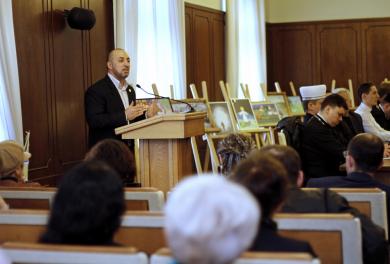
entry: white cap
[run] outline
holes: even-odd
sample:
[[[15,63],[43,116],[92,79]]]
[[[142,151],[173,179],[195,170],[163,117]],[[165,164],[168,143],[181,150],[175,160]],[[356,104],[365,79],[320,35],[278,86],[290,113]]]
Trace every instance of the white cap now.
[[[165,231],[168,243],[176,260],[181,263],[229,263],[238,258],[240,254],[249,248],[256,234],[260,221],[260,211],[258,203],[246,188],[223,177],[209,174],[185,178],[174,189],[168,198],[165,210]]]
[[[314,100],[316,100],[321,99],[326,97],[326,85],[315,85],[311,86],[304,86],[300,87],[300,93],[303,101]]]

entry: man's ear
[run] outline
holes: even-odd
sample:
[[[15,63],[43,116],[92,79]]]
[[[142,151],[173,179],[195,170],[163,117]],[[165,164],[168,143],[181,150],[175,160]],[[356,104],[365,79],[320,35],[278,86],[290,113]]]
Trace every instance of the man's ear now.
[[[346,157],[346,167],[347,169],[354,168],[355,166],[355,161],[352,156],[348,155]]]
[[[297,181],[296,183],[298,188],[302,187],[304,182],[304,174],[302,170],[299,170],[298,174]]]
[[[109,60],[107,63],[107,68],[111,70],[112,68],[112,64]]]

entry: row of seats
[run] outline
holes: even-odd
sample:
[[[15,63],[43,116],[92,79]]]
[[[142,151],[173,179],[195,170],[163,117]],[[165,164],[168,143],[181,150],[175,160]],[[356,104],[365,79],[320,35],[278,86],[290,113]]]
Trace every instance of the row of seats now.
[[[6,243],[2,246],[5,253],[13,263],[32,263],[71,264],[105,264],[109,263],[124,264],[134,263],[141,264],[172,264],[174,260],[169,249],[163,248],[150,256],[150,261],[145,253],[139,252],[134,248],[130,247],[110,247],[78,246],[48,245],[43,244],[27,243],[17,243],[12,242]],[[261,263],[266,264],[310,264],[321,263],[313,258],[309,254],[303,253],[278,253],[278,254],[263,252],[259,253],[245,252],[234,264],[257,264]]]
[[[275,219],[278,224],[280,232],[284,235],[293,238],[305,240],[309,241],[320,259],[322,263],[342,263],[346,264],[351,263],[357,264],[362,263],[362,249],[360,221],[349,214],[277,214]],[[132,246],[149,255],[155,253],[159,249],[167,246],[164,236],[163,228],[164,224],[164,214],[156,212],[127,212],[124,217],[120,228],[115,237],[115,241],[125,246]],[[46,225],[48,215],[48,211],[36,210],[11,210],[0,212],[0,243],[9,242],[36,242]]]

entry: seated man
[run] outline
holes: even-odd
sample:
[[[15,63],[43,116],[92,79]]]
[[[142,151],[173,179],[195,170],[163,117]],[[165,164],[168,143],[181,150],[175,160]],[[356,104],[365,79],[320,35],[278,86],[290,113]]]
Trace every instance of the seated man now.
[[[329,188],[333,187],[370,188],[379,188],[386,192],[387,202],[387,216],[390,217],[390,187],[376,180],[374,174],[383,164],[383,158],[384,146],[382,140],[378,137],[374,135],[365,133],[356,136],[351,140],[348,146],[348,153],[346,157],[346,166],[347,176],[326,177],[319,179],[310,179],[307,185],[309,187],[320,187]],[[388,221],[390,224],[390,219]]]
[[[260,220],[260,209],[253,196],[243,187],[230,181],[223,177],[212,175],[202,175],[184,179],[174,188],[167,201],[165,212],[165,231],[168,244],[175,259],[180,263],[190,264],[207,263],[220,264],[231,263],[250,246],[257,231],[257,227]]]
[[[93,160],[100,160],[106,162],[110,167],[116,171],[121,178],[123,182],[124,187],[141,187],[140,183],[136,183],[135,180],[136,173],[135,162],[134,156],[130,149],[121,141],[114,139],[104,139],[95,144],[86,155],[85,159],[86,161]]]
[[[390,130],[390,82],[382,82],[379,87],[378,89],[379,99],[378,104],[372,107],[371,113],[375,120],[380,126],[386,130]]]
[[[239,163],[233,172],[232,179],[246,187],[255,197],[261,206],[263,215],[259,227],[259,231],[250,250],[253,251],[289,252],[305,252],[316,256],[309,243],[280,236],[277,232],[277,225],[272,218],[274,214],[278,211],[285,200],[287,193],[287,188],[288,182],[287,177],[287,173],[281,162],[276,159],[257,150],[252,152],[248,157]]]
[[[347,107],[345,100],[340,96],[336,94],[333,94],[326,97],[322,103],[320,112],[311,118],[302,131],[301,144],[301,148],[300,150],[302,158],[304,171],[308,178],[314,178],[341,174],[339,167],[345,160],[342,152],[346,150],[346,145],[344,141],[340,139],[338,132],[335,128],[341,121]]]
[[[40,186],[40,183],[28,183],[24,181],[24,176],[23,167],[24,161],[29,159],[31,155],[30,153],[24,152],[23,147],[15,141],[8,140],[0,142],[0,186]]]
[[[301,167],[301,161],[297,152],[290,147],[277,145],[271,145],[262,148],[260,152],[278,159],[283,164],[287,171],[289,182],[289,188],[286,200],[282,208],[282,212],[291,213],[349,213],[360,219],[361,225],[363,245],[363,253],[364,263],[387,263],[387,245],[384,230],[380,227],[376,225],[366,216],[362,214],[356,209],[351,207],[343,197],[334,192],[327,189],[311,190],[301,190],[304,176]]]
[[[324,85],[316,85],[312,86],[306,86],[300,87],[300,92],[302,99],[304,110],[306,114],[304,118],[304,124],[306,124],[309,120],[309,119],[315,115],[319,112],[321,108],[321,104],[323,100],[326,96],[326,86]]]
[[[376,86],[372,83],[363,83],[358,89],[358,95],[361,101],[361,103],[355,111],[357,113],[362,117],[364,130],[366,133],[370,133],[375,135],[379,137],[384,141],[390,141],[390,132],[381,127],[376,121],[371,113],[373,107],[375,107],[379,98],[378,92]]]

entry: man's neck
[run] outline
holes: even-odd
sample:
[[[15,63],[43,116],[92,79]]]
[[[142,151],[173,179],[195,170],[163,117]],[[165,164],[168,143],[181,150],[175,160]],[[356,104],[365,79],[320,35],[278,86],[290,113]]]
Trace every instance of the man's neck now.
[[[113,78],[119,82],[121,88],[122,87],[126,85],[126,79],[120,78],[117,77],[117,76],[110,72],[107,73]]]

